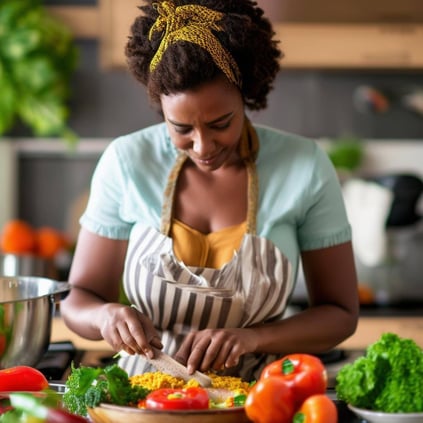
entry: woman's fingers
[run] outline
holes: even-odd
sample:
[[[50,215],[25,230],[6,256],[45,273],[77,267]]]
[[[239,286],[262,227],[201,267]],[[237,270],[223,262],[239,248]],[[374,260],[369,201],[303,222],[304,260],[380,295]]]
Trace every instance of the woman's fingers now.
[[[151,358],[155,357],[152,347],[160,349],[163,347],[158,334],[149,318],[132,307],[120,305],[115,305],[106,308],[106,317],[103,321],[101,332],[104,339],[117,351],[123,350],[130,354],[144,354]]]

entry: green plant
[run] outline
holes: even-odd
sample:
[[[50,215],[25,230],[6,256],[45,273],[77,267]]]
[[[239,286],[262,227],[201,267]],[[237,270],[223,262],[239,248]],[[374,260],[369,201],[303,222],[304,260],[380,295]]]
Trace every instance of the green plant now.
[[[334,139],[329,147],[328,154],[334,166],[338,169],[342,169],[352,171],[356,170],[361,164],[363,157],[363,147],[359,139],[351,136],[345,136]]]
[[[67,27],[49,15],[41,0],[1,0],[0,7],[0,135],[11,129],[19,119],[30,128],[35,136],[59,136],[69,140],[76,140],[76,135],[66,126],[69,112],[67,104],[70,92],[70,78],[76,68],[78,53],[71,34]]]

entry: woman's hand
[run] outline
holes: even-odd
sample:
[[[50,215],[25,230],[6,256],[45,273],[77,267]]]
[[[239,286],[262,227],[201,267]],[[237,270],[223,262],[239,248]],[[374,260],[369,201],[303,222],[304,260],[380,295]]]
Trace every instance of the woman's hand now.
[[[117,351],[123,350],[129,354],[144,354],[150,358],[154,357],[153,347],[160,349],[163,347],[159,335],[150,319],[135,308],[128,306],[115,303],[108,303],[103,306],[98,314],[99,328],[102,337]]]
[[[258,342],[256,334],[253,329],[244,328],[240,329],[234,328],[224,329],[207,329],[190,333],[187,335],[175,357],[180,362],[187,366],[189,372],[192,373],[196,370],[206,371],[210,369],[219,370],[223,368],[229,368],[237,365],[241,356],[247,353],[253,352],[257,349]]]

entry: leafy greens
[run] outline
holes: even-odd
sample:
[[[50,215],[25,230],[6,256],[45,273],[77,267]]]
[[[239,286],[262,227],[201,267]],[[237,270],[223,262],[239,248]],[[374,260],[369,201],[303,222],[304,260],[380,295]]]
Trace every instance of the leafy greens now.
[[[367,409],[393,413],[400,412],[423,412],[423,350],[411,339],[402,338],[392,333],[384,333],[378,341],[368,347],[365,356],[358,358],[355,362],[344,365],[338,373],[336,380],[336,387],[337,397],[356,407]]]

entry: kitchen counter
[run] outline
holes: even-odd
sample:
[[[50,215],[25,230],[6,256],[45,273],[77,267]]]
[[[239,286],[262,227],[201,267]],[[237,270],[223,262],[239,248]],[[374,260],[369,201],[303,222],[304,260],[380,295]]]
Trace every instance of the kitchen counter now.
[[[370,344],[378,340],[382,333],[387,332],[392,332],[397,334],[402,337],[413,338],[423,349],[423,316],[374,316],[361,316],[355,334],[339,345],[340,348],[354,350],[365,349]],[[112,351],[112,347],[104,341],[92,341],[84,339],[77,335],[67,328],[60,316],[53,317],[51,342],[67,341],[71,341],[77,349],[86,350],[103,350]]]

